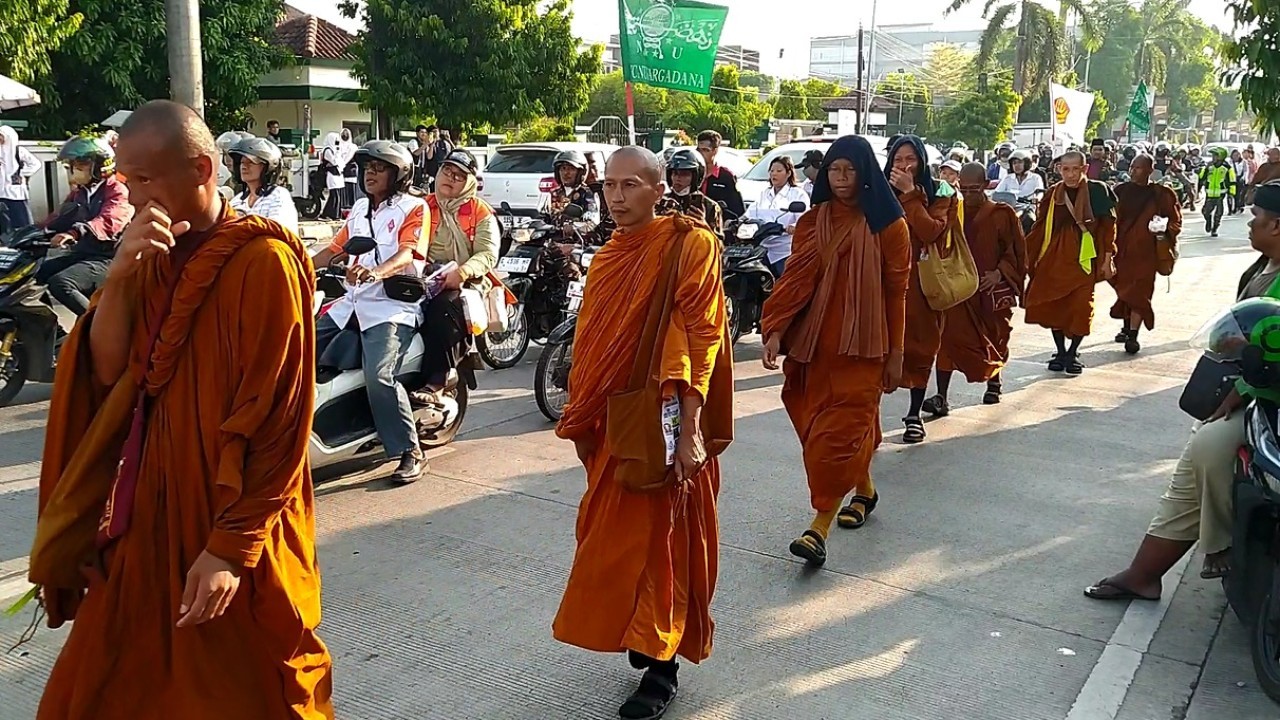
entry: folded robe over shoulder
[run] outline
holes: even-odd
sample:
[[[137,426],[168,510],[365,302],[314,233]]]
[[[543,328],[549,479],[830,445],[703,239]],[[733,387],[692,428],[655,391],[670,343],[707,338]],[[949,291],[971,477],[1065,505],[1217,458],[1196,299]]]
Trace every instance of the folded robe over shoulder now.
[[[1024,302],[1026,322],[1061,331],[1070,337],[1083,337],[1090,334],[1094,311],[1095,285],[1103,279],[1101,260],[1108,255],[1114,257],[1116,235],[1115,196],[1105,183],[1090,180],[1082,182],[1080,190],[1088,195],[1077,200],[1081,209],[1086,204],[1091,205],[1092,219],[1088,228],[1092,246],[1087,243],[1077,221],[1084,222],[1084,218],[1075,218],[1066,203],[1071,201],[1065,185],[1061,183],[1052,187],[1041,202],[1036,222],[1026,238],[1028,257],[1029,282]]]
[[[76,620],[45,689],[38,720],[212,720],[233,717],[267,720],[315,720],[332,717],[329,653],[314,631],[320,622],[320,584],[315,553],[313,495],[306,454],[314,399],[314,322],[310,311],[314,274],[302,242],[277,224],[257,216],[235,217],[228,213],[191,254],[175,283],[172,255],[145,259],[127,288],[133,302],[132,354],[126,375],[111,389],[96,382],[88,341],[97,306],[88,312],[67,339],[57,370],[41,476],[38,529],[31,557],[30,579],[44,588],[51,626]],[[186,573],[203,550],[244,568],[238,593],[223,616],[196,627],[176,628]],[[128,529],[100,554],[96,538],[140,386],[149,397],[144,443]],[[147,355],[156,323],[161,323],[149,364]],[[100,562],[101,573],[83,570]]]

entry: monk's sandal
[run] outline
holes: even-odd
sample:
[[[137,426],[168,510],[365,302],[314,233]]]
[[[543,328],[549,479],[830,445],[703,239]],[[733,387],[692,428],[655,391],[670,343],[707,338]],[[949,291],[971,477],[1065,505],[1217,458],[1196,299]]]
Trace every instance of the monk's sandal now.
[[[949,415],[950,409],[948,400],[940,394],[938,394],[930,398],[926,399],[922,405],[922,410],[927,413],[935,417],[945,417]]]
[[[927,435],[923,421],[917,416],[903,418],[905,430],[903,436],[903,442],[909,444],[917,444],[923,441]]]

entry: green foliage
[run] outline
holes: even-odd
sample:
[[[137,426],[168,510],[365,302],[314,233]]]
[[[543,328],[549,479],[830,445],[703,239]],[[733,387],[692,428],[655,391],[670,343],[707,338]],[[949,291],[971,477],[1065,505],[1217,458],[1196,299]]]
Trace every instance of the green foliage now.
[[[748,70],[743,70],[740,74],[739,82],[741,87],[746,88],[755,88],[760,96],[771,96],[775,91],[778,84],[776,78],[756,71]]]
[[[933,133],[939,137],[962,141],[974,148],[992,148],[1009,136],[1015,123],[1021,99],[1012,89],[1008,82],[992,82],[985,93],[970,93],[963,96],[958,102],[945,108],[938,116]]]
[[[1084,0],[1061,0],[1050,7],[1038,0],[986,0],[983,9],[983,16],[988,22],[980,41],[977,63],[979,68],[989,72],[995,69],[1013,67],[1016,75],[1022,82],[1020,93],[1024,99],[1047,93],[1048,84],[1066,69],[1068,49],[1070,44],[1059,8],[1074,11],[1084,27],[1086,34],[1094,34],[1092,16],[1084,5]],[[1025,38],[1023,56],[1015,59],[1011,65],[995,62],[997,53],[1020,34]],[[948,8],[949,13],[979,0],[953,0]]]
[[[933,112],[932,97],[929,87],[913,73],[899,71],[889,73],[875,86],[874,94],[887,99],[893,106],[888,112],[887,134],[900,133],[909,133],[926,136],[932,131],[931,124]]]
[[[755,99],[755,93],[742,91],[741,74],[736,66],[722,65],[714,69],[710,98],[715,102],[729,104],[736,104],[742,100],[749,99]]]
[[[1222,75],[1226,85],[1238,85],[1242,109],[1256,114],[1258,128],[1264,133],[1271,134],[1280,129],[1280,54],[1275,51],[1280,42],[1280,3],[1260,0],[1227,0],[1226,5],[1235,23],[1237,36],[1223,40],[1222,55],[1230,69]]]
[[[83,19],[80,13],[69,13],[67,0],[0,0],[0,36],[0,73],[22,83],[31,83],[38,78],[46,76],[51,70],[50,55],[78,30]]]
[[[806,99],[804,82],[796,80],[783,80],[779,85],[778,95],[773,99],[773,117],[783,119],[809,119],[810,115]]]
[[[42,95],[43,105],[22,114],[31,121],[32,134],[60,138],[68,129],[95,125],[117,110],[133,108],[147,100],[169,96],[164,4],[155,0],[76,0],[75,9],[84,17],[78,32],[68,38],[50,58],[51,72],[33,84]],[[274,29],[283,7],[282,0],[202,0],[201,8],[206,121],[216,130],[243,126],[244,110],[258,101],[258,84],[262,75],[288,61],[285,52],[274,43]]]
[[[607,74],[599,74],[594,77],[587,105],[577,116],[587,124],[602,116],[626,117],[625,84],[622,71],[618,70]],[[673,96],[679,96],[683,94],[636,83],[633,87],[633,97],[637,114],[655,113],[660,114],[665,113],[669,110]]]
[[[822,105],[832,98],[841,97],[847,95],[848,90],[835,82],[811,78],[804,81],[803,85],[808,113],[805,118],[794,118],[825,122],[828,118],[828,112],[822,109]]]
[[[694,136],[701,131],[710,129],[718,132],[731,144],[737,147],[747,147],[756,129],[773,114],[772,108],[769,104],[748,100],[733,104],[721,103],[705,96],[692,95],[685,98],[669,112],[664,120],[668,125]]]
[[[366,103],[394,116],[435,115],[444,126],[485,122],[510,125],[542,116],[573,117],[587,105],[593,77],[598,73],[601,47],[581,52],[570,26],[572,17],[569,0],[553,0],[547,4],[536,0],[369,0],[361,5],[349,0],[341,4],[345,15],[365,21],[354,50],[358,58],[353,72],[366,85]]]
[[[566,141],[576,141],[576,135],[572,124],[560,119],[544,117],[535,119],[518,130],[508,135],[507,142],[512,143],[528,143]]]
[[[948,43],[935,45],[926,59],[924,71],[921,78],[935,99],[949,99],[958,97],[962,88],[974,87],[977,74],[976,53],[964,50],[959,45]]]
[[[1093,138],[1105,135],[1109,138],[1110,134],[1102,131],[1109,126],[1104,124],[1109,116],[1109,102],[1101,91],[1095,90],[1093,94],[1095,99],[1089,115],[1089,122],[1085,131],[1086,138]],[[1123,112],[1127,113],[1128,106],[1126,102]]]

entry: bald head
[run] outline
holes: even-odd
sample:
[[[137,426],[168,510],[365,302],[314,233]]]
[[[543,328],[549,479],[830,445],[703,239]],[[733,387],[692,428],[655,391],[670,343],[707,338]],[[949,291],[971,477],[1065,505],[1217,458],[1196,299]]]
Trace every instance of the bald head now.
[[[213,136],[204,121],[190,107],[168,100],[154,100],[142,105],[129,116],[120,130],[121,141],[133,135],[144,137],[167,152],[180,153],[185,157],[204,155],[216,156],[218,152]]]
[[[606,165],[603,187],[606,202],[612,217],[621,229],[634,230],[650,223],[655,215],[655,206],[666,191],[662,178],[660,164],[657,156],[645,148],[630,146],[618,149],[611,155]]]
[[[971,162],[964,165],[960,172],[960,181],[962,185],[979,184],[987,184],[987,168],[980,163]]]
[[[661,164],[657,155],[646,148],[635,146],[625,146],[614,152],[610,157],[606,165],[606,176],[615,164],[619,164],[620,170],[623,165],[630,174],[639,176],[654,184],[662,182]]]
[[[218,150],[210,131],[202,119],[188,107],[166,100],[156,100],[143,105],[133,112],[121,128],[117,148],[117,169],[127,179],[131,204],[140,209],[150,205],[158,206],[173,222],[188,221],[197,231],[211,227],[220,215],[222,206],[217,190]]]

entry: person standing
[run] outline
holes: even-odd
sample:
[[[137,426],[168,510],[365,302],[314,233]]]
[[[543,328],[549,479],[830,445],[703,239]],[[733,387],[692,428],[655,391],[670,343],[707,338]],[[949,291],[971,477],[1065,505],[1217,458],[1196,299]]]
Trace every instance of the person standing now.
[[[880,500],[870,473],[873,456],[881,441],[880,397],[898,388],[903,370],[908,277],[912,270],[910,234],[900,206],[868,142],[860,136],[845,136],[833,142],[826,155],[814,189],[815,208],[799,220],[791,266],[763,307],[764,368],[776,371],[779,357],[784,355],[782,400],[801,443],[814,520],[790,545],[790,552],[814,566],[825,564],[829,531],[834,520],[846,528],[861,528]]]
[[[413,158],[413,186],[425,191],[429,189],[433,175],[429,172],[431,163],[427,152],[432,149],[434,139],[428,126],[422,123],[416,126],[415,138],[408,142],[407,147]]]
[[[266,125],[267,133],[266,139],[274,144],[279,145],[283,142],[280,133],[280,124],[278,120],[273,119],[268,121]]]
[[[746,211],[745,204],[737,185],[737,179],[732,172],[718,163],[717,159],[723,139],[717,131],[707,130],[700,133],[697,138],[697,150],[704,158],[708,169],[700,191],[714,202],[723,204],[724,209],[727,210],[729,219],[735,219],[743,217]]]
[[[811,197],[813,193],[816,179],[821,169],[824,158],[823,151],[814,149],[816,150],[807,150],[800,163],[795,168],[803,174],[805,180],[802,186],[806,194]]]
[[[959,199],[949,185],[942,195],[930,173],[922,140],[915,135],[903,135],[891,149],[884,172],[901,206],[911,236],[912,262],[907,298],[904,358],[901,387],[910,390],[909,409],[903,420],[905,429],[902,441],[911,445],[922,442],[927,436],[920,414],[925,402],[930,377],[941,343],[944,315],[930,306],[920,283],[918,261],[930,253],[948,254],[951,242],[960,240],[958,221]]]
[[[343,191],[345,187],[345,181],[343,175],[343,152],[340,135],[335,132],[331,132],[326,135],[320,153],[320,169],[325,179],[325,185],[327,192],[327,199],[322,214],[323,218],[329,220],[343,220]]]
[[[39,170],[40,164],[31,153],[19,145],[19,138],[16,131],[8,125],[0,125],[0,212],[0,232],[8,232],[31,225],[32,219],[29,203],[29,179]]]
[[[714,627],[709,610],[717,579],[719,534],[716,502],[721,478],[717,456],[732,442],[732,360],[721,272],[720,244],[703,223],[684,215],[655,216],[654,207],[663,193],[659,159],[645,148],[623,147],[610,156],[605,169],[605,196],[618,229],[594,258],[577,329],[574,361],[568,385],[574,389],[556,430],[557,437],[572,441],[587,473],[587,488],[578,510],[575,556],[553,629],[555,640],[591,651],[627,654],[631,667],[645,671],[636,690],[618,710],[621,718],[660,718],[678,692],[678,656],[696,664],[711,656]]]
[[[1234,198],[1237,181],[1235,170],[1228,161],[1225,148],[1213,148],[1213,162],[1202,167],[1199,172],[1199,187],[1205,191],[1205,202],[1203,206],[1203,213],[1206,223],[1206,231],[1213,237],[1218,237],[1221,220],[1224,213],[1224,201],[1228,198]]]
[[[1140,155],[1135,159],[1131,169],[1131,180],[1118,186],[1115,191],[1118,200],[1115,269],[1115,275],[1110,281],[1117,295],[1117,300],[1110,313],[1111,317],[1122,321],[1122,328],[1114,341],[1124,344],[1126,352],[1131,355],[1140,352],[1139,333],[1143,326],[1149,330],[1154,328],[1155,318],[1152,303],[1157,273],[1157,235],[1148,228],[1156,216],[1167,218],[1166,238],[1175,246],[1182,227],[1181,207],[1176,194],[1171,188],[1149,182],[1154,167],[1150,156]]]
[[[339,149],[339,161],[343,169],[342,210],[347,211],[353,207],[358,195],[357,189],[358,181],[358,166],[354,159],[358,147],[352,140],[352,134],[349,128],[343,128],[340,134]]]
[[[51,628],[74,621],[43,692],[37,720],[176,718],[207,720],[230,717],[270,720],[326,720],[333,717],[331,657],[316,632],[321,616],[320,577],[316,559],[314,497],[307,452],[315,394],[314,272],[298,237],[257,216],[239,216],[223,202],[217,188],[218,147],[204,122],[189,107],[157,100],[136,109],[121,128],[117,161],[130,181],[130,202],[138,209],[112,262],[105,285],[61,347],[49,414],[40,479],[39,512],[28,577],[39,586]]]
[[[1252,183],[1255,188],[1272,180],[1280,179],[1280,147],[1268,147],[1265,152],[1266,161],[1260,164],[1252,179]]]
[[[1231,163],[1236,175],[1236,186],[1232,198],[1231,214],[1243,214],[1246,196],[1246,189],[1249,181],[1252,176],[1250,165],[1243,152],[1237,149],[1232,151],[1231,158]],[[1245,150],[1252,154],[1252,150],[1246,147]]]
[[[1001,373],[1008,361],[1013,309],[1024,290],[1025,278],[1026,246],[1020,218],[1011,206],[991,201],[985,192],[986,182],[983,166],[971,163],[961,170],[960,185],[964,207],[964,236],[973,256],[979,277],[978,292],[966,301],[946,311],[942,341],[936,364],[937,395],[925,402],[925,410],[940,418],[949,414],[949,388],[954,371],[959,370],[969,383],[987,383],[982,404],[996,404],[1001,401],[1002,389]]]
[[[1051,188],[1040,204],[1037,219],[1027,236],[1029,282],[1024,305],[1026,322],[1051,329],[1057,353],[1047,362],[1049,371],[1078,375],[1084,371],[1078,351],[1084,337],[1090,334],[1094,312],[1095,284],[1113,277],[1116,233],[1115,196],[1105,183],[1085,178],[1085,156],[1078,151],[1067,151],[1061,161],[1062,181]]]

